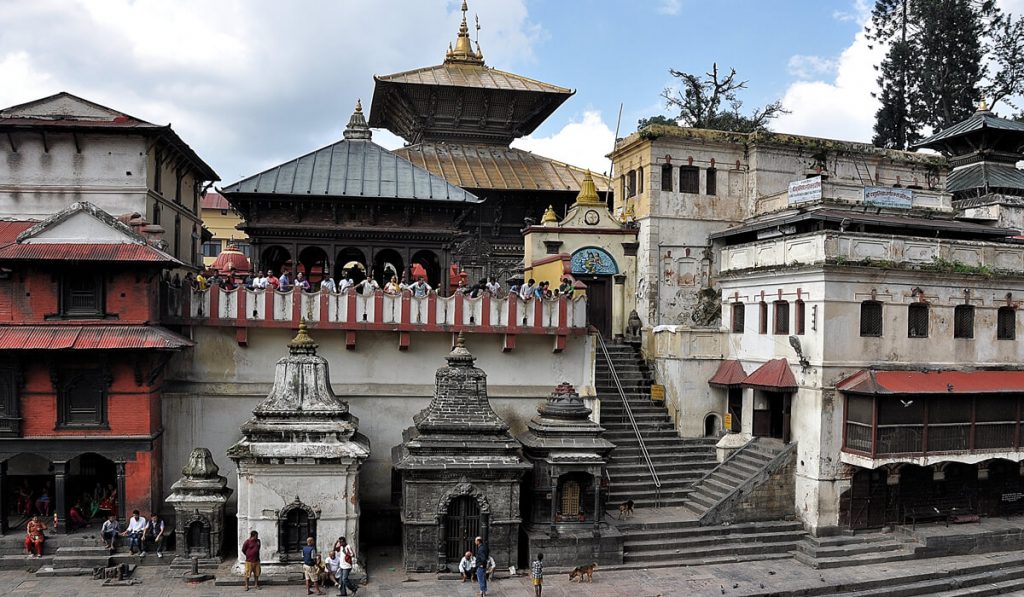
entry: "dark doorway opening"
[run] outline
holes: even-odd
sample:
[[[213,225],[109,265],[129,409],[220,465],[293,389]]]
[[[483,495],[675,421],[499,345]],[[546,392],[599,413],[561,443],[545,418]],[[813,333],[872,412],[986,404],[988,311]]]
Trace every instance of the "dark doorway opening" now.
[[[455,499],[449,504],[445,520],[446,556],[449,563],[457,563],[464,555],[466,551],[474,551],[474,540],[480,533],[480,510],[476,500],[470,496],[462,496]]]
[[[741,421],[742,405],[743,389],[739,387],[730,387],[728,390],[728,411],[731,415],[732,423],[730,431],[737,432],[741,432]]]
[[[587,319],[589,324],[594,327],[607,339],[612,339],[612,286],[610,276],[584,276],[576,275],[577,279],[582,281],[587,287],[586,293],[587,303]]]
[[[790,439],[790,422],[791,394],[779,392],[762,391],[762,408],[754,409],[753,430],[755,436],[775,438],[788,443]]]

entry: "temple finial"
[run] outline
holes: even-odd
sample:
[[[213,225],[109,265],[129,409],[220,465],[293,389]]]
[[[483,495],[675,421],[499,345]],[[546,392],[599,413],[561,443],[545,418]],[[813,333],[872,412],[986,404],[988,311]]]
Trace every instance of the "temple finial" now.
[[[468,20],[467,22],[468,3],[463,0],[461,7],[462,17],[454,47],[450,44],[445,60],[445,63],[483,64],[483,56],[478,43],[476,52],[473,49],[473,45],[469,35]],[[477,30],[479,30],[479,22],[477,18]]]
[[[465,339],[464,334],[461,330],[457,335],[456,342],[456,347],[465,349]],[[463,3],[464,11],[466,5],[464,1]]]
[[[589,204],[594,205],[603,204],[597,192],[596,187],[589,169],[587,169],[581,182],[579,194],[576,199],[576,204]]]
[[[298,332],[294,338],[288,344],[290,351],[293,355],[298,354],[315,354],[318,344],[309,336],[307,324],[304,317],[300,321]]]
[[[987,99],[983,96],[982,96],[978,107],[978,111],[980,112],[989,111],[989,107],[987,103]]]
[[[541,222],[543,224],[554,223],[558,223],[558,218],[557,214],[553,208],[553,205],[549,205],[549,207],[545,211],[542,217]]]
[[[361,100],[357,99],[353,113],[348,124],[343,133],[345,140],[370,140],[373,134],[369,128],[362,110]]]
[[[358,99],[357,100],[355,107],[355,112],[358,113],[362,113],[361,99],[356,98]]]

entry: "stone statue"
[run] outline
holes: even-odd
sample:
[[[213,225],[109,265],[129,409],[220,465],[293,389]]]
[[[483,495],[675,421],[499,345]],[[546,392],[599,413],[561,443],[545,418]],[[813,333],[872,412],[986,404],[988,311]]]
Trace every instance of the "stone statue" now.
[[[627,322],[626,329],[624,335],[624,340],[626,343],[637,344],[641,343],[641,337],[642,323],[636,310],[635,309],[630,312]]]

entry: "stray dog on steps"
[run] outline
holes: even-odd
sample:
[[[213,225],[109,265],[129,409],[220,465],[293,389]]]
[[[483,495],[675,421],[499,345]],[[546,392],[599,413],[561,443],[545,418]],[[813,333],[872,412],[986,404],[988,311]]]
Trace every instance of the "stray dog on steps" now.
[[[623,503],[619,507],[619,512],[618,519],[628,518],[633,515],[634,511],[634,501],[630,499]]]

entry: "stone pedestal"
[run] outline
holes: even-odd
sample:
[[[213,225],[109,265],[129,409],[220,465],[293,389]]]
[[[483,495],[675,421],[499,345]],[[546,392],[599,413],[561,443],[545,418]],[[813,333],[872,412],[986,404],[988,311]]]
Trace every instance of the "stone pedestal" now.
[[[275,574],[298,570],[306,537],[313,536],[320,551],[326,554],[339,536],[344,536],[359,550],[359,500],[357,482],[360,465],[369,455],[369,440],[357,432],[358,419],[349,413],[348,405],[333,394],[326,360],[316,354],[317,345],[308,335],[303,321],[297,336],[289,344],[290,355],[277,362],[273,388],[267,398],[253,410],[254,417],[240,428],[244,437],[227,451],[238,467],[238,547],[256,530],[262,542],[261,556],[264,574]],[[244,566],[244,557],[239,553],[235,571],[240,574]],[[357,550],[357,565],[361,565]]]
[[[175,544],[179,557],[222,558],[224,539],[223,533],[225,503],[233,491],[226,487],[227,479],[221,476],[209,450],[205,448],[197,448],[192,451],[188,462],[182,471],[182,478],[173,484],[166,502],[175,508]]]
[[[716,445],[716,451],[717,461],[720,463],[724,462],[730,455],[744,446],[751,441],[751,437],[744,433],[738,433],[728,432],[722,437]]]

